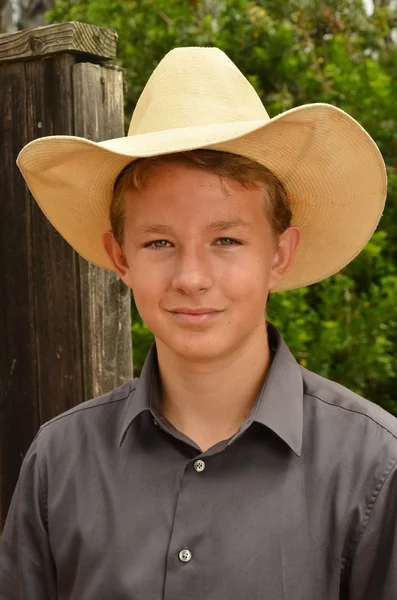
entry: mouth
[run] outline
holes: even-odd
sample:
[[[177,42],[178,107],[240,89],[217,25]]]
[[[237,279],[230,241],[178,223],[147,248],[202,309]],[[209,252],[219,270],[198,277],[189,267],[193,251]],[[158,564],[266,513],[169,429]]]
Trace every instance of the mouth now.
[[[183,308],[179,308],[168,311],[171,315],[183,323],[190,324],[196,324],[200,325],[208,323],[212,321],[218,317],[223,311],[212,308],[206,307],[204,308],[195,309]]]

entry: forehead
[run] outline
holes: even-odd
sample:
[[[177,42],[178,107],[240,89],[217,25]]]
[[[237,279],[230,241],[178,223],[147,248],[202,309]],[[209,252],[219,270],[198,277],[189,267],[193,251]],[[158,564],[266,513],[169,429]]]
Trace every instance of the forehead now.
[[[247,217],[255,218],[263,210],[264,184],[251,185],[247,187],[235,180],[223,177],[203,169],[178,163],[171,163],[151,168],[147,175],[140,190],[131,188],[125,190],[125,195],[127,206],[127,212],[133,220],[143,215],[152,218],[159,216],[179,219],[192,214],[197,219],[210,215],[221,214],[238,216],[243,214]]]

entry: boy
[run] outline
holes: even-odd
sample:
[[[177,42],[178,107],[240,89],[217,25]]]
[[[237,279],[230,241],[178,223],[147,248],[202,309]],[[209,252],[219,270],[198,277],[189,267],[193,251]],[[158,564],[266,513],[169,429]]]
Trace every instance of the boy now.
[[[375,143],[353,119],[333,106],[313,104],[294,109],[270,120],[253,88],[226,56],[217,49],[187,48],[172,50],[155,69],[136,106],[127,138],[100,143],[63,136],[36,140],[24,149],[17,161],[34,196],[52,223],[78,252],[97,265],[115,270],[134,293],[138,310],[156,337],[139,378],[101,397],[86,402],[42,426],[24,460],[1,544],[0,598],[42,600],[158,599],[383,600],[396,599],[396,501],[397,426],[394,417],[349,391],[299,367],[275,328],[265,321],[268,292],[308,285],[337,271],[354,258],[372,234],[383,210],[386,188],[385,167]]]

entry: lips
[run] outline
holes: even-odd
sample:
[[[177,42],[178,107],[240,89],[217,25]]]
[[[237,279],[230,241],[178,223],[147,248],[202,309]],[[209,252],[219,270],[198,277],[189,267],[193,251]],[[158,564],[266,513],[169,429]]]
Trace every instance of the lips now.
[[[175,317],[180,323],[191,325],[203,325],[211,322],[212,321],[223,312],[217,309],[206,307],[198,308],[194,309],[181,307],[170,311],[171,315]]]
[[[178,308],[172,309],[168,312],[176,313],[189,314],[193,315],[208,314],[212,313],[221,312],[221,311],[215,308],[209,307],[203,307],[194,309],[190,308],[180,307],[182,308]]]

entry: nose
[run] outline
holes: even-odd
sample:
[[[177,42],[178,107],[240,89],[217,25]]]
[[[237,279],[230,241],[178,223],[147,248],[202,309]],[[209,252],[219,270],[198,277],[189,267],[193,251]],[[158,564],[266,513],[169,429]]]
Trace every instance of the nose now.
[[[213,284],[213,277],[210,257],[204,248],[192,245],[187,248],[181,249],[177,256],[174,264],[174,268],[172,280],[172,288],[187,295],[192,296],[198,293],[202,293],[210,289]]]

